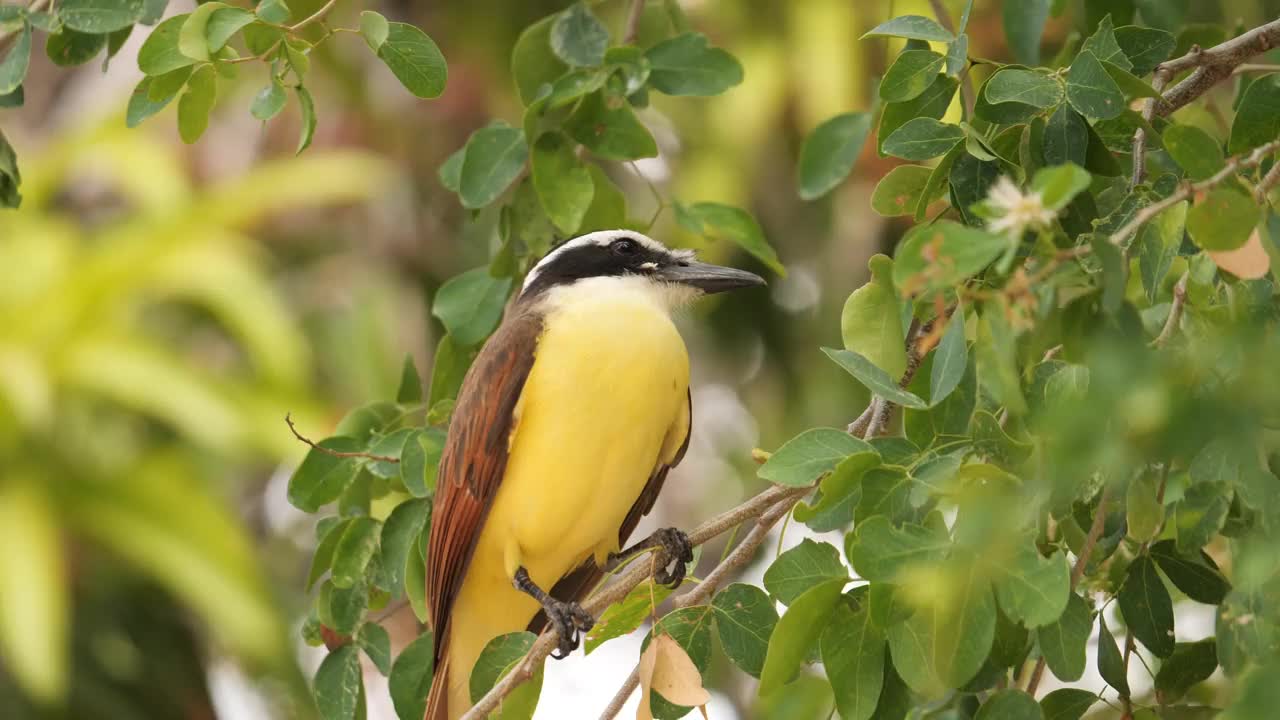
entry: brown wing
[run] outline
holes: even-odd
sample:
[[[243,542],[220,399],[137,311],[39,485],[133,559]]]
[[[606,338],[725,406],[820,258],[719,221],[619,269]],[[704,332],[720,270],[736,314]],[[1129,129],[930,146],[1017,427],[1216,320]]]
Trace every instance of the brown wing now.
[[[514,411],[534,361],[535,348],[542,328],[540,316],[517,309],[486,343],[464,379],[453,414],[453,418],[439,467],[437,489],[428,549],[426,594],[429,622],[433,630],[436,660],[439,664],[447,633],[447,622],[455,597],[460,589],[476,543],[504,473],[508,457],[508,444],[514,421]]]
[[[630,509],[619,530],[619,547],[625,547],[628,539],[641,518],[651,510],[662,488],[669,470],[679,464],[688,449],[692,425],[691,393],[688,398],[689,428],[677,453],[669,464],[659,464],[650,477],[641,494]],[[580,600],[603,578],[604,570],[596,566],[594,560],[589,558],[585,563],[558,581],[550,593],[557,599],[568,601]],[[540,633],[546,622],[545,614],[540,611],[529,624],[528,631]]]

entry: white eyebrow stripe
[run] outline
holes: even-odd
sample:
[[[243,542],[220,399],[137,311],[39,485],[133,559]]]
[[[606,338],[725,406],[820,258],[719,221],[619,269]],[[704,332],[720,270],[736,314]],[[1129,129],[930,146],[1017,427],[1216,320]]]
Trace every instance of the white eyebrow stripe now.
[[[666,253],[673,252],[657,241],[640,233],[624,229],[613,229],[593,232],[573,238],[561,244],[542,258],[529,272],[522,287],[522,292],[530,287],[545,267],[566,251],[579,247],[592,244],[606,246],[620,236],[625,236],[645,246],[652,251]],[[693,255],[692,251],[687,251],[689,259]]]

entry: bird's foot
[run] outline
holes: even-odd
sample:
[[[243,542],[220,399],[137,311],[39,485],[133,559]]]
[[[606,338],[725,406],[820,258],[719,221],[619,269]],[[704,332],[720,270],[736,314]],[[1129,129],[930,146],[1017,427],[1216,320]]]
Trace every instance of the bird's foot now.
[[[556,628],[559,636],[557,650],[552,653],[554,659],[563,659],[579,647],[581,634],[590,630],[594,625],[594,619],[578,602],[566,602],[547,597],[542,606],[550,625]]]
[[[658,568],[654,575],[655,582],[675,589],[682,583],[686,573],[686,565],[693,560],[693,547],[686,533],[676,528],[661,528],[645,539],[618,554],[617,558],[624,561],[638,553],[650,549],[657,549],[655,564]]]

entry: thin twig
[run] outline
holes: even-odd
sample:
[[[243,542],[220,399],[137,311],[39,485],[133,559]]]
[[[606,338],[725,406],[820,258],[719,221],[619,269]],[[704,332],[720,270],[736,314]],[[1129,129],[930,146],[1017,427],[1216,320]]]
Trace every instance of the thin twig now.
[[[1168,317],[1158,336],[1150,343],[1151,347],[1159,348],[1168,342],[1177,331],[1185,306],[1189,276],[1189,270],[1184,272],[1173,288],[1172,301]]]
[[[645,6],[645,0],[633,0],[628,15],[622,41],[622,45],[629,45],[634,43],[638,36],[639,28]]]
[[[692,546],[701,545],[748,520],[769,516],[774,523],[801,498],[812,490],[812,486],[796,487],[772,486],[741,504],[703,523],[687,534]],[[462,716],[462,720],[479,720],[488,716],[511,691],[530,678],[558,643],[558,633],[553,626],[548,626],[538,638],[523,659],[473,707]],[[598,588],[582,604],[583,609],[597,617],[604,609],[626,597],[631,590],[652,576],[653,570],[650,564],[641,562],[632,564],[612,582]],[[697,587],[720,581],[716,573],[728,563],[738,562],[732,554]]]
[[[961,73],[961,94],[964,107],[966,112],[965,117],[972,118],[976,101],[972,80],[966,68],[966,72]],[[946,30],[958,38],[957,29],[949,13],[942,0],[930,0],[931,6],[939,23]]]
[[[1144,127],[1140,126],[1135,130],[1132,153],[1132,175],[1130,187],[1135,188],[1142,183],[1145,178],[1146,168],[1146,133]],[[1154,73],[1152,87],[1161,94],[1171,77],[1171,73],[1163,68],[1158,68]],[[1141,115],[1147,124],[1151,124],[1156,108],[1156,98],[1149,98],[1144,101]]]
[[[1266,203],[1269,192],[1280,183],[1280,162],[1275,162],[1270,169],[1254,189],[1254,199],[1257,204],[1262,205]]]
[[[1114,233],[1109,239],[1112,244],[1120,246],[1144,224],[1169,208],[1198,194],[1214,188],[1234,176],[1237,172],[1256,167],[1270,154],[1280,149],[1280,140],[1273,140],[1255,149],[1246,156],[1235,156],[1228,160],[1220,171],[1207,179],[1196,183],[1185,183],[1169,196],[1138,211],[1131,220]]]
[[[27,7],[27,12],[37,12],[42,10],[49,4],[50,0],[33,0]],[[4,50],[5,41],[21,32],[21,27],[20,29],[8,32],[0,33],[0,51]]]
[[[322,19],[331,11],[336,4],[338,0],[329,0],[325,4],[309,17],[287,28],[289,32],[296,32],[304,28],[309,25]]]
[[[1165,117],[1201,96],[1219,82],[1231,76],[1236,69],[1251,58],[1280,45],[1280,19],[1276,19],[1211,48],[1203,49],[1194,45],[1187,54],[1161,64],[1159,68],[1168,72],[1171,77],[1184,70],[1195,68],[1194,72],[1165,92],[1156,109],[1158,116]]]
[[[1274,64],[1260,64],[1246,63],[1236,67],[1232,73],[1236,75],[1258,72],[1259,73],[1275,73],[1280,72],[1280,65]]]
[[[334,457],[343,458],[362,458],[391,463],[399,463],[400,459],[395,457],[379,455],[363,452],[347,452],[337,451],[321,446],[298,432],[291,418],[291,414],[286,414],[285,421],[295,438],[316,450]]]

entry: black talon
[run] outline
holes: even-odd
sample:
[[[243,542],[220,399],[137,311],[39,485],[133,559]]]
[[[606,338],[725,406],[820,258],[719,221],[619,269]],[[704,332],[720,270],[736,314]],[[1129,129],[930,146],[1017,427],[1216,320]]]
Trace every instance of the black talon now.
[[[576,602],[567,602],[555,599],[539,588],[530,578],[525,568],[519,567],[513,578],[513,584],[519,590],[531,596],[541,604],[549,624],[557,630],[559,637],[557,648],[551,655],[556,659],[564,659],[580,646],[580,633],[589,631],[594,625],[594,618]]]
[[[654,575],[655,582],[675,589],[682,583],[686,573],[686,565],[693,560],[693,547],[686,533],[676,528],[663,528],[656,531],[652,535],[618,554],[618,558],[625,559],[641,551],[652,548],[659,548],[658,563],[660,568]]]

